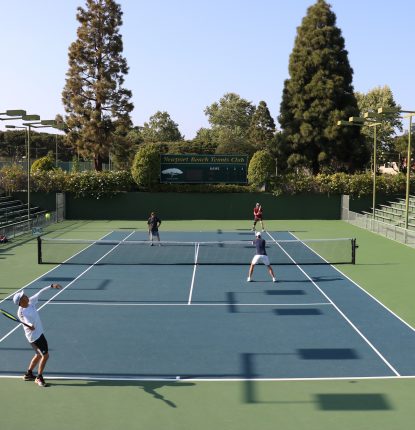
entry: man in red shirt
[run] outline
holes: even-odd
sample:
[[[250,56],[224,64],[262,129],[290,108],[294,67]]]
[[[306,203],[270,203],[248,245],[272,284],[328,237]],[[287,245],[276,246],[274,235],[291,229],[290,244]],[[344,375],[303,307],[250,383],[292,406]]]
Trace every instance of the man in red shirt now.
[[[254,220],[253,224],[252,231],[255,231],[256,224],[259,220],[260,221],[262,229],[262,231],[265,231],[263,221],[263,216],[262,205],[261,207],[260,203],[256,203],[256,206],[255,206],[253,211],[254,215]]]

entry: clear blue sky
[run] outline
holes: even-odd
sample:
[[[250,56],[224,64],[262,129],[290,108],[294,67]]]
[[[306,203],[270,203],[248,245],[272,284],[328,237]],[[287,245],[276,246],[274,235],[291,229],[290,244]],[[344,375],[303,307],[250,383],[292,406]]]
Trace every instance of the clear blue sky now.
[[[298,26],[313,0],[118,0],[124,13],[122,31],[125,55],[130,69],[124,86],[132,90],[135,108],[132,114],[134,125],[141,125],[158,110],[168,112],[186,138],[192,139],[199,128],[209,126],[204,111],[205,107],[218,100],[227,92],[234,92],[257,105],[260,100],[266,101],[273,117],[278,116],[284,79],[288,78],[288,64]],[[68,65],[68,47],[76,38],[76,8],[85,5],[85,0],[0,0],[2,24],[0,83],[1,87],[0,112],[9,109],[24,108],[29,113],[38,113],[44,119],[54,118],[57,113],[65,114],[60,98]],[[353,83],[355,91],[366,92],[377,86],[389,85],[396,100],[404,109],[415,110],[414,87],[415,53],[413,43],[413,28],[415,21],[415,1],[411,0],[331,0],[330,4],[337,17],[337,26],[342,30],[354,75]]]

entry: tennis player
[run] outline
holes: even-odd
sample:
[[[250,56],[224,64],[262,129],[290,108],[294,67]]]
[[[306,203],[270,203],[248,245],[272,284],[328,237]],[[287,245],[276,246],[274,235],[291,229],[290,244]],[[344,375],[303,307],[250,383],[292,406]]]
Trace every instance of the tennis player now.
[[[48,344],[43,332],[43,326],[36,306],[40,294],[51,288],[55,289],[59,289],[62,287],[58,284],[51,284],[51,285],[42,289],[36,294],[29,298],[24,292],[23,290],[17,293],[13,297],[13,302],[19,306],[17,313],[19,319],[27,324],[31,325],[31,327],[23,326],[26,338],[32,346],[35,351],[35,355],[32,359],[26,372],[22,378],[26,381],[35,381],[36,384],[41,387],[46,387],[47,385],[44,380],[43,373],[46,363],[49,357]],[[33,371],[38,364],[38,374],[36,378]]]
[[[251,282],[254,269],[255,265],[261,262],[267,266],[268,270],[273,282],[276,282],[276,279],[268,257],[266,251],[266,242],[261,236],[261,232],[256,232],[256,239],[252,242],[256,247],[256,253],[252,260],[249,271],[247,282]]]
[[[253,212],[254,216],[254,220],[253,224],[252,231],[255,231],[257,222],[260,221],[262,229],[262,231],[265,231],[263,221],[263,213],[262,206],[259,204],[261,203],[256,203],[256,205],[254,208]]]
[[[160,243],[159,228],[161,224],[161,221],[157,216],[155,212],[151,212],[150,216],[147,223],[148,225],[149,236],[149,240],[152,242],[151,245],[152,247],[154,238],[156,238]]]

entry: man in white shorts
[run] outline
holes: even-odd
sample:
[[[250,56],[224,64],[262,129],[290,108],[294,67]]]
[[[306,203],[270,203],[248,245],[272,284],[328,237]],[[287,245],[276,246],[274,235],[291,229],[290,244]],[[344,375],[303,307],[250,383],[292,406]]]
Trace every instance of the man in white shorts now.
[[[39,295],[51,288],[56,289],[60,289],[62,285],[54,283],[40,290],[34,295],[30,297],[26,296],[25,292],[22,290],[13,295],[13,301],[18,307],[17,315],[20,320],[27,324],[23,328],[27,339],[32,346],[35,352],[35,354],[30,363],[27,371],[22,378],[26,381],[35,381],[36,384],[41,387],[46,387],[47,385],[44,380],[43,375],[43,371],[49,358],[48,343],[44,335],[42,323],[36,306],[38,302]],[[32,373],[36,366],[38,366],[38,375],[36,376]]]
[[[268,257],[266,251],[266,244],[265,240],[261,237],[261,233],[257,231],[256,235],[256,239],[252,242],[256,247],[256,253],[252,260],[249,271],[247,282],[251,282],[254,269],[255,265],[261,262],[267,266],[268,270],[273,282],[276,282],[276,279]]]

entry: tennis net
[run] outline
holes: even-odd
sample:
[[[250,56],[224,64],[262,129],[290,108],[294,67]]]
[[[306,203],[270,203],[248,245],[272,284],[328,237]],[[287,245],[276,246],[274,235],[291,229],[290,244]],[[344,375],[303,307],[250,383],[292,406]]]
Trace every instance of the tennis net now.
[[[255,247],[252,241],[193,242],[179,242],[165,241],[152,243],[148,241],[132,241],[58,239],[38,236],[38,264],[115,265],[192,265],[196,264],[205,265],[242,265],[249,264],[255,252]],[[355,264],[356,239],[340,238],[338,239],[280,240],[276,241],[267,240],[266,248],[271,264]]]

